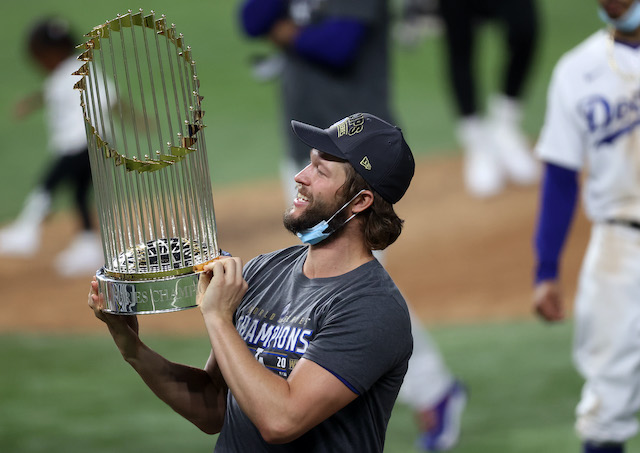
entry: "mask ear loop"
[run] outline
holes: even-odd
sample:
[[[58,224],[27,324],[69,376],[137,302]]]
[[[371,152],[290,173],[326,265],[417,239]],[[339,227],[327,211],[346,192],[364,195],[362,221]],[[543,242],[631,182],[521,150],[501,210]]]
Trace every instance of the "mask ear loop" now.
[[[330,225],[330,222],[343,210],[351,203],[362,193],[367,189],[362,189],[355,195],[338,210],[327,220],[327,224]],[[358,213],[354,213],[340,225],[332,230],[332,232],[336,232],[335,231],[343,226],[355,217]]]
[[[357,212],[352,215],[340,225],[334,229],[330,225],[331,220],[333,220],[337,214],[347,207],[356,197],[362,193],[365,189],[363,189],[359,192],[346,203],[333,215],[327,220],[323,220],[315,226],[303,232],[298,232],[297,236],[301,239],[303,243],[314,245],[325,239],[335,232],[335,231],[343,226],[357,215]],[[323,230],[319,230],[322,226]]]

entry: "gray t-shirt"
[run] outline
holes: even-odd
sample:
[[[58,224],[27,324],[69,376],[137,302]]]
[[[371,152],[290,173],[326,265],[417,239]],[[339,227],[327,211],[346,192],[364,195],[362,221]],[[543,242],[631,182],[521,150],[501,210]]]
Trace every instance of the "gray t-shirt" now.
[[[313,25],[329,17],[354,18],[365,24],[366,30],[357,58],[347,69],[338,71],[308,60],[294,52],[287,52],[285,66],[282,78],[282,89],[284,116],[283,126],[291,156],[300,164],[308,163],[310,148],[296,137],[291,130],[290,123],[292,119],[324,128],[353,113],[364,112],[375,115],[389,122],[394,123],[390,109],[389,56],[389,13],[388,0],[289,0],[289,15],[300,25]]]
[[[229,392],[224,424],[215,449],[217,453],[236,452],[382,452],[389,418],[405,374],[413,346],[409,314],[405,301],[390,277],[378,261],[373,260],[352,271],[337,277],[308,279],[301,271],[309,249],[305,246],[296,246],[254,258],[245,267],[244,276],[250,286],[236,313],[236,328],[258,361],[275,373],[286,378],[301,357],[313,361],[332,373],[358,396],[353,402],[291,443],[282,445],[270,445],[265,442],[256,428],[240,408],[233,395]]]

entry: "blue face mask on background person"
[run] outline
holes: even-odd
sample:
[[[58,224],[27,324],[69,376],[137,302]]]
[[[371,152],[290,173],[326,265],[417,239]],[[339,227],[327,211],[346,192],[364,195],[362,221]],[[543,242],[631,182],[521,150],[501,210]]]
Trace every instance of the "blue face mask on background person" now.
[[[364,189],[360,191],[331,216],[328,220],[323,220],[314,226],[297,233],[296,233],[302,242],[311,245],[315,245],[328,237],[355,217],[357,213],[352,215],[341,224],[335,228],[331,229],[329,223],[335,216],[343,210],[359,195],[364,191]]]
[[[640,27],[640,2],[636,0],[629,8],[626,13],[617,19],[613,19],[608,16],[603,7],[599,7],[598,12],[600,19],[609,25],[623,32],[631,32]]]

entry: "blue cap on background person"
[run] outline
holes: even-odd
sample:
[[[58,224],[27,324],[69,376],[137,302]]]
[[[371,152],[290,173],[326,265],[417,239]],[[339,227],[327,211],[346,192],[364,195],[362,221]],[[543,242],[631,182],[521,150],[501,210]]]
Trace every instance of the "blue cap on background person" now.
[[[366,113],[356,113],[337,122],[327,129],[323,129],[294,120],[291,123],[294,133],[306,144],[318,150],[349,162],[371,187],[375,191],[384,199],[391,204],[398,202],[407,191],[415,171],[415,163],[412,153],[403,136],[401,129],[373,115]]]

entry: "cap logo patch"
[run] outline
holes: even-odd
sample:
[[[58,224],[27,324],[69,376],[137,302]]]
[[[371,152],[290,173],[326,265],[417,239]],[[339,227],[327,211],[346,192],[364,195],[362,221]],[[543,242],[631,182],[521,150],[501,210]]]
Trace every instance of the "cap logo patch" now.
[[[346,118],[341,122],[337,124],[337,137],[339,138],[344,135],[352,136],[358,133],[362,132],[364,126],[365,120],[363,113],[359,113]]]
[[[364,156],[362,160],[360,161],[360,165],[364,167],[367,170],[371,170],[372,168],[371,164],[367,156]]]

